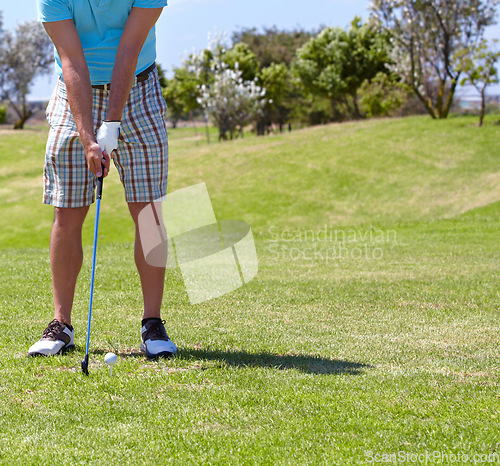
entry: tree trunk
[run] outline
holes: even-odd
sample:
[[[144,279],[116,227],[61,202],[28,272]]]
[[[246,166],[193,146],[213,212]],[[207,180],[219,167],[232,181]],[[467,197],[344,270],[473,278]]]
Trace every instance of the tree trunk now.
[[[356,94],[352,94],[352,101],[354,109],[354,118],[356,119],[360,119],[361,117],[361,116],[357,100],[357,96]]]
[[[204,120],[205,118],[205,125],[206,131],[207,143],[210,143],[210,139],[208,123],[208,118],[205,114]]]
[[[438,97],[435,106],[435,114],[436,112],[439,119],[443,119],[444,118],[443,113],[444,109],[443,108],[443,102],[445,87],[445,80],[441,79],[439,88]]]
[[[8,100],[12,108],[15,112],[19,118],[17,122],[15,123],[14,128],[15,129],[23,129],[24,127],[25,122],[31,117],[33,113],[32,112],[28,112],[24,101],[22,103],[21,111],[14,102],[9,98]]]
[[[423,104],[425,108],[429,114],[433,119],[437,119],[432,105],[432,101],[428,102],[430,101],[425,96],[420,93],[416,84],[416,80],[417,75],[415,63],[416,61],[414,49],[414,41],[412,37],[409,45],[409,49],[411,64],[411,86],[414,93],[417,97]]]
[[[483,125],[485,110],[485,87],[483,87],[481,91],[481,105],[479,118],[479,122],[478,126],[480,127]]]
[[[265,134],[265,125],[263,121],[264,120],[259,119],[257,122],[257,136],[264,136]]]
[[[27,120],[30,117],[22,117],[15,123],[14,128],[16,130],[25,128],[24,127],[24,125]]]
[[[14,129],[23,129],[25,123],[34,113],[30,110],[29,110],[26,104],[26,98],[27,97],[23,96],[21,102],[21,110],[17,107],[15,103],[9,98],[9,102],[16,113],[20,119],[14,124]]]
[[[336,100],[332,99],[330,99],[331,109],[332,107],[333,119],[336,123],[337,122],[341,120],[339,110],[338,112],[337,104]]]
[[[452,104],[458,81],[459,76],[457,76],[457,78],[452,80],[452,85],[448,95],[447,98],[446,104],[443,113],[443,117],[441,118],[447,118]]]
[[[429,114],[433,119],[436,119],[436,117],[434,109],[432,106],[432,102],[429,102],[429,100],[419,92],[415,85],[414,87],[413,85],[413,90],[418,99],[422,102],[425,108]]]

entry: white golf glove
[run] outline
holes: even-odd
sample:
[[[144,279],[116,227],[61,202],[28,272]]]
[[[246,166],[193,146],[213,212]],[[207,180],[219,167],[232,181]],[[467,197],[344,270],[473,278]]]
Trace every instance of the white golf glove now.
[[[100,127],[97,133],[96,138],[101,150],[106,152],[110,157],[113,150],[117,149],[118,145],[119,129],[122,122],[116,121],[104,121]]]

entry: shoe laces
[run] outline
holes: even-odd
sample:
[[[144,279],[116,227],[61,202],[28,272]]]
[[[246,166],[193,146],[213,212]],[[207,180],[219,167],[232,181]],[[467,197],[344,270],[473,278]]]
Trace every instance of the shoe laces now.
[[[164,325],[166,320],[155,320],[150,322],[147,326],[147,333],[148,339],[155,340],[168,340],[168,336],[165,329]]]
[[[56,338],[56,334],[61,333],[64,329],[65,324],[62,323],[54,319],[52,322],[50,322],[48,326],[43,333],[42,338]]]

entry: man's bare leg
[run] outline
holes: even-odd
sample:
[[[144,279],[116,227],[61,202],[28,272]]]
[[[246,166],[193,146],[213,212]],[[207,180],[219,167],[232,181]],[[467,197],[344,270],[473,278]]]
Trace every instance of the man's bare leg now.
[[[55,214],[50,241],[50,259],[52,275],[54,307],[54,318],[71,326],[71,314],[77,278],[81,268],[83,260],[82,237],[82,228],[89,206],[80,208],[55,208]]]
[[[163,296],[165,276],[165,267],[155,267],[150,265],[146,262],[141,243],[140,238],[138,220],[139,214],[149,203],[138,202],[140,203],[128,203],[129,209],[136,227],[134,256],[136,265],[140,276],[144,302],[144,311],[143,318],[161,318],[161,307]]]

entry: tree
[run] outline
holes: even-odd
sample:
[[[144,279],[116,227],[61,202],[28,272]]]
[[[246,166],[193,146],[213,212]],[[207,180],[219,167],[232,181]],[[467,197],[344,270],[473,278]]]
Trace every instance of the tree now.
[[[5,64],[5,53],[6,49],[5,44],[5,32],[3,28],[3,15],[0,10],[0,104],[4,100],[4,96],[2,90],[7,79],[6,75],[7,71],[7,68]],[[6,112],[6,107],[2,105],[2,108],[5,108],[5,114]],[[5,115],[3,115],[3,116],[5,120]],[[5,121],[1,121],[2,123]]]
[[[257,135],[264,135],[269,126],[276,122],[279,124],[280,132],[283,130],[283,125],[287,118],[289,111],[287,104],[290,93],[291,80],[288,68],[282,63],[278,64],[274,63],[260,71],[258,78],[259,85],[266,90],[266,97],[267,101],[262,111],[262,113],[257,123]]]
[[[495,84],[499,82],[496,64],[500,57],[500,52],[489,48],[488,42],[483,39],[472,53],[465,49],[458,52],[456,56],[458,61],[457,68],[467,76],[461,80],[461,85],[471,84],[479,93],[481,97],[481,105],[479,119],[479,126],[483,125],[485,110],[485,106],[486,88],[491,84]],[[494,40],[495,45],[499,40]]]
[[[222,61],[213,67],[214,75],[214,81],[210,86],[202,85],[201,90],[201,96],[198,101],[205,111],[219,127],[219,140],[233,139],[237,130],[241,134],[245,125],[256,119],[265,103],[265,90],[257,86],[256,82],[243,80],[241,71],[237,67],[233,71]]]
[[[0,37],[0,85],[1,99],[7,99],[19,118],[14,127],[16,129],[22,129],[25,123],[32,115],[32,111],[29,107],[26,99],[35,77],[51,71],[53,62],[53,46],[42,25],[36,21],[23,23],[18,26],[14,34],[5,31]]]
[[[194,73],[190,72],[185,68],[175,68],[173,78],[167,81],[165,88],[163,90],[163,95],[168,109],[167,113],[175,129],[178,120],[184,115],[189,114],[194,110],[200,107],[197,100],[200,95],[199,88],[200,84]]]
[[[32,112],[27,103],[26,98],[35,77],[49,71],[53,62],[53,50],[52,45],[42,26],[37,21],[20,24],[14,34],[5,32],[0,39],[1,48],[0,65],[0,89],[2,98],[7,99],[19,118],[14,127],[22,130],[27,119],[31,117]]]
[[[369,117],[381,117],[390,116],[394,111],[402,106],[403,102],[407,100],[407,96],[409,92],[405,85],[397,81],[396,77],[383,73],[378,73],[371,81],[367,80],[360,86],[360,103],[363,110]]]
[[[375,77],[379,72],[388,73],[387,63],[389,59],[387,36],[377,33],[367,25],[361,24],[360,18],[354,18],[349,30],[338,28],[326,28],[297,51],[297,58],[293,67],[294,73],[298,78],[306,91],[312,94],[327,97],[330,101],[335,121],[342,118],[340,109],[342,105],[350,109],[350,113],[356,118],[360,117],[357,94],[362,83]]]
[[[158,74],[158,78],[160,86],[163,90],[167,85],[167,80],[166,76],[165,71],[162,66],[158,63],[156,63],[156,66]]]
[[[224,52],[222,56],[222,60],[229,68],[234,69],[237,67],[241,72],[242,78],[247,81],[253,81],[259,72],[259,64],[255,55],[249,48],[247,44],[243,43],[236,44],[230,49]]]
[[[199,53],[192,54],[184,64],[185,68],[196,77],[199,83],[200,94],[197,101],[204,111],[206,122],[210,117],[219,128],[219,140],[233,139],[237,132],[243,135],[243,127],[247,124],[256,119],[265,103],[265,90],[257,85],[257,78],[250,80],[245,79],[239,65],[239,59],[245,64],[245,72],[253,74],[254,57],[246,45],[242,44],[233,51],[227,50],[225,33],[217,33],[213,36],[209,35],[209,44],[208,48]],[[226,58],[230,63],[225,62]]]
[[[179,85],[179,83],[174,80],[169,80],[166,87],[162,91],[163,96],[167,106],[167,116],[171,122],[174,129],[177,127],[177,123],[181,118],[184,113],[184,106],[182,102],[183,94],[182,90]]]
[[[500,0],[373,0],[370,8],[372,12],[371,22],[383,31],[391,35],[394,44],[393,55],[394,71],[403,78],[423,104],[432,118],[447,118],[462,71],[456,66],[455,53],[462,49],[473,50],[482,38],[486,27],[494,23],[496,13],[495,9]]]
[[[261,33],[255,28],[243,28],[241,31],[233,33],[232,40],[233,44],[243,43],[247,44],[249,48],[255,55],[261,69],[268,67],[273,63],[281,63],[289,67],[294,59],[296,51],[310,39],[316,35],[319,31],[310,32],[299,29],[287,31],[288,30],[278,30],[275,26],[271,28],[264,28]]]
[[[290,73],[291,64],[295,58],[297,50],[309,40],[318,34],[320,30],[308,31],[298,28],[290,30],[281,30],[275,26],[261,29],[253,28],[244,28],[232,35],[233,47],[242,42],[247,44],[250,51],[256,56],[260,71],[258,75],[258,82],[260,86],[266,88],[266,96],[268,101],[257,124],[258,134],[264,134],[268,131],[270,126],[277,123],[281,129],[286,122],[297,121],[308,124],[317,121],[312,113],[316,114],[316,105],[311,106],[309,100]],[[316,97],[315,101],[324,100]],[[327,112],[329,115],[331,109],[327,108]],[[286,68],[286,77],[284,72]]]

